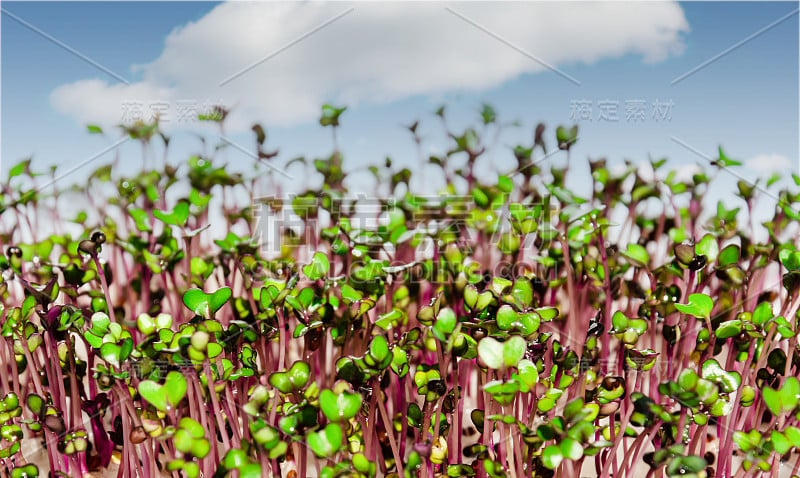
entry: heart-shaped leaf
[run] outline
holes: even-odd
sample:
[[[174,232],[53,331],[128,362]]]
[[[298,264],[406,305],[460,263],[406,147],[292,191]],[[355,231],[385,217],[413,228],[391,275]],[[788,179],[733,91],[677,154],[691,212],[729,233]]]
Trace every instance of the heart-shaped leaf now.
[[[100,348],[100,355],[104,360],[118,368],[120,367],[122,362],[128,358],[133,348],[133,342],[131,338],[127,338],[122,340],[119,344],[108,342],[103,344]]]
[[[569,150],[572,146],[577,140],[578,131],[578,127],[579,126],[575,125],[569,129],[561,125],[556,128],[556,137],[559,149],[564,150]]]
[[[320,407],[327,418],[333,422],[339,422],[346,421],[354,417],[358,412],[362,403],[362,398],[360,394],[344,391],[338,394],[328,389],[324,389],[320,394]]]
[[[141,397],[160,411],[166,411],[168,406],[167,397],[162,385],[150,380],[145,380],[139,383],[138,390]]]
[[[703,363],[701,372],[704,379],[717,383],[725,393],[732,393],[737,390],[742,381],[741,376],[738,372],[734,371],[729,372],[722,368],[718,361],[710,359]]]
[[[18,466],[11,470],[11,478],[33,478],[39,476],[39,470],[37,466],[33,464],[26,464],[28,465]]]
[[[153,216],[166,224],[182,227],[185,226],[189,216],[189,204],[186,202],[179,202],[170,213],[158,210],[153,211]]]
[[[800,381],[795,377],[788,377],[780,389],[776,390],[769,387],[765,387],[762,392],[765,401],[772,414],[777,416],[784,412],[792,411],[797,407],[800,400]]]
[[[310,433],[307,437],[307,442],[309,446],[316,455],[321,458],[327,458],[332,456],[341,448],[343,437],[343,433],[341,428],[338,424],[330,423],[322,430]]]
[[[310,367],[306,362],[300,361],[296,361],[287,372],[276,372],[270,375],[269,380],[270,384],[284,394],[288,394],[304,388],[308,381],[310,374]]]
[[[316,252],[313,256],[311,263],[303,267],[303,272],[310,280],[317,280],[325,277],[328,273],[330,264],[329,265],[329,260],[326,254],[321,252]]]
[[[437,317],[432,329],[434,335],[440,342],[446,342],[455,329],[457,322],[457,318],[453,309],[447,307],[441,309]]]
[[[484,337],[478,344],[478,354],[483,361],[489,368],[496,369],[503,369],[517,366],[524,356],[527,345],[524,339],[518,336],[513,336],[502,343],[491,337]]]
[[[229,287],[223,287],[212,293],[207,293],[200,289],[190,289],[185,292],[183,296],[183,301],[185,305],[197,315],[210,319],[228,300],[231,296],[232,292]]]
[[[168,373],[164,385],[159,384],[151,380],[145,380],[139,383],[139,394],[148,402],[161,411],[167,411],[168,408],[173,408],[177,406],[185,396],[187,391],[187,383],[185,377],[179,372],[173,371]]]
[[[484,337],[478,344],[478,354],[482,361],[491,369],[500,369],[503,365],[503,344],[495,339],[490,337]]]

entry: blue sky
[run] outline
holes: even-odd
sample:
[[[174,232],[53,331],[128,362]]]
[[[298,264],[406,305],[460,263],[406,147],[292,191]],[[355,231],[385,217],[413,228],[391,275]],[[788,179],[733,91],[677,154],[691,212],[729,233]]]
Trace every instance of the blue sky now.
[[[728,2],[572,4],[560,3],[486,5],[456,3],[435,5],[355,4],[338,3],[233,5],[187,2],[92,2],[80,3],[2,2],[2,169],[30,155],[38,165],[76,166],[112,143],[119,135],[113,126],[135,102],[146,110],[154,103],[168,104],[166,128],[174,138],[169,160],[178,164],[200,147],[193,132],[215,133],[196,124],[178,121],[178,103],[202,105],[224,98],[234,104],[228,138],[248,148],[254,143],[248,126],[257,119],[268,128],[269,144],[280,149],[282,161],[301,154],[312,158],[331,151],[330,133],[315,122],[323,101],[347,104],[339,141],[350,169],[380,161],[389,154],[398,164],[416,164],[415,149],[402,125],[420,118],[426,153],[441,151],[446,143],[432,110],[444,103],[454,130],[476,122],[481,103],[492,103],[503,121],[519,120],[522,126],[504,131],[485,171],[511,169],[513,162],[507,147],[530,140],[535,123],[546,122],[550,147],[556,125],[580,122],[581,134],[572,157],[607,157],[611,163],[668,157],[673,165],[682,167],[705,161],[677,143],[676,139],[714,157],[720,144],[730,156],[747,162],[746,177],[798,170],[798,19],[796,3]],[[219,82],[324,23],[331,22],[221,88]],[[19,23],[18,18],[116,74],[112,76]],[[645,101],[645,120],[625,121],[625,105]],[[137,145],[125,144],[118,149],[125,163],[135,165],[142,160]],[[231,148],[224,157],[236,168],[247,169],[253,159]],[[601,103],[617,103],[618,121],[598,119]],[[105,125],[110,137],[89,136],[84,126],[91,122]],[[728,49],[728,53],[674,85],[670,82]],[[651,116],[655,101],[672,105],[668,119]],[[114,155],[112,151],[65,180],[74,181]],[[591,107],[591,122],[575,116],[578,103]],[[782,21],[735,48],[731,48],[784,17]],[[547,63],[559,72],[543,67],[529,55]],[[436,187],[435,177],[423,185]]]

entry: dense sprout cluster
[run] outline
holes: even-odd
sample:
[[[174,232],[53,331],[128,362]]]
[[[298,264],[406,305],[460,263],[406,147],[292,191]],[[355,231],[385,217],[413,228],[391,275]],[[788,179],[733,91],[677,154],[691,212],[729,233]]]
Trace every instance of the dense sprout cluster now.
[[[761,472],[797,474],[800,463],[800,360],[797,335],[800,280],[797,175],[788,189],[778,190],[781,177],[754,183],[739,180],[726,203],[713,204],[705,197],[715,176],[739,165],[722,151],[707,170],[682,179],[662,161],[651,161],[649,177],[631,163],[613,170],[601,159],[579,164],[569,154],[578,137],[577,127],[557,127],[553,150],[544,125],[536,127],[531,143],[511,148],[516,167],[502,175],[478,173],[493,145],[484,142],[504,127],[491,107],[483,106],[478,127],[450,131],[443,108],[435,113],[447,132],[448,152],[420,160],[439,167],[447,185],[441,193],[425,195],[411,189],[412,171],[390,161],[371,168],[378,197],[351,192],[335,136],[345,109],[326,105],[319,123],[333,131],[334,151],[327,157],[281,164],[278,152],[265,149],[265,129],[254,125],[257,166],[251,175],[234,173],[217,157],[197,155],[177,165],[153,165],[132,176],[121,175],[115,164],[97,168],[83,185],[62,189],[55,169],[39,174],[28,159],[9,169],[0,198],[0,240],[4,244],[0,290],[0,475],[16,477],[99,474],[122,476],[399,476],[403,477],[464,476],[751,476]],[[281,197],[279,172],[299,164],[324,179],[323,186]],[[151,149],[168,148],[169,140],[156,123],[125,126],[125,135]],[[759,241],[752,218],[758,196],[778,200]],[[567,174],[588,168],[593,188],[573,191],[566,186]],[[291,219],[291,224],[264,234],[265,217]],[[229,113],[221,107],[199,119],[222,124]],[[416,122],[407,128],[417,146],[422,143]]]

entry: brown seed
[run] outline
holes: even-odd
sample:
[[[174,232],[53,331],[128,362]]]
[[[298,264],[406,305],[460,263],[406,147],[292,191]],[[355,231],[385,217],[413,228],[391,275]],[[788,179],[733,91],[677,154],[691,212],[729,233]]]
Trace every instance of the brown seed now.
[[[44,422],[45,426],[54,433],[60,436],[66,429],[64,421],[62,417],[58,415],[46,415]]]
[[[606,390],[612,390],[618,387],[624,387],[625,383],[623,377],[605,377],[602,382],[602,387]]]
[[[91,237],[91,241],[96,243],[96,244],[100,245],[106,242],[106,237],[104,233],[100,231],[97,231],[93,233]]]
[[[673,251],[676,257],[681,264],[688,265],[695,257],[695,249],[694,244],[687,242],[683,242],[685,243],[678,244],[674,246]]]
[[[619,402],[614,401],[601,405],[599,411],[600,415],[604,416],[608,416],[614,414],[619,408]]]
[[[487,330],[481,327],[479,327],[474,329],[472,333],[472,337],[477,341],[481,340],[483,338],[487,335]]]
[[[78,249],[82,252],[91,255],[96,253],[99,245],[95,242],[90,240],[84,240],[79,243]]]
[[[144,442],[147,438],[147,434],[142,426],[137,426],[130,431],[129,437],[130,441],[134,444],[138,444]]]

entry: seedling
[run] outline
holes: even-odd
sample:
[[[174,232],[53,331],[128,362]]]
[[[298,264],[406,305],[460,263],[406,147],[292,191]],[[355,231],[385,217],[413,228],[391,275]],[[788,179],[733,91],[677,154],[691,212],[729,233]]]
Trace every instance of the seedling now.
[[[367,169],[375,179],[376,197],[363,197],[348,189],[358,180],[340,149],[337,134],[346,124],[346,107],[324,105],[319,123],[333,134],[333,150],[317,158],[286,158],[266,147],[267,131],[254,124],[256,167],[238,174],[220,161],[223,146],[126,176],[114,164],[97,167],[83,186],[37,188],[39,172],[31,159],[10,166],[0,198],[0,337],[0,472],[12,477],[104,475],[117,462],[120,476],[259,476],[462,477],[637,476],[644,462],[653,476],[751,476],[789,465],[794,476],[800,467],[800,399],[797,294],[800,290],[799,177],[737,182],[729,201],[712,203],[706,192],[720,169],[739,165],[722,148],[711,166],[689,178],[669,170],[667,160],[651,160],[652,175],[643,175],[632,162],[610,168],[604,159],[578,165],[570,156],[578,139],[578,126],[535,127],[530,141],[499,150],[492,139],[509,125],[491,105],[481,105],[477,125],[454,131],[443,106],[432,115],[446,133],[438,155],[418,158],[445,181],[441,191],[414,190],[416,172],[389,158]],[[121,132],[150,151],[171,144],[156,121],[125,125]],[[274,198],[281,184],[264,165],[305,170],[297,196]],[[277,230],[277,247],[266,250],[256,214],[268,213],[295,221]],[[751,215],[761,195],[780,198],[773,214],[764,220],[766,238],[757,240]],[[420,153],[434,139],[424,118],[407,127]],[[218,105],[198,117],[224,130],[230,111]],[[592,187],[571,190],[573,173],[586,166]],[[30,464],[28,449],[45,443],[47,463]],[[358,217],[361,207],[375,207],[372,227]],[[79,211],[63,217],[66,200]],[[560,155],[542,163],[548,148]],[[502,154],[516,167],[504,169]],[[89,133],[110,135],[94,125]]]

